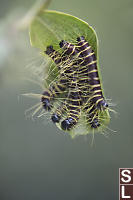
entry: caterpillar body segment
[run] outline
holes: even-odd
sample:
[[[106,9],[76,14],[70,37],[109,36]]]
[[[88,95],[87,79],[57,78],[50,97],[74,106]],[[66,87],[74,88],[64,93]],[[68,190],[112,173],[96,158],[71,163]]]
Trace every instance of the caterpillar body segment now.
[[[95,52],[94,54],[94,52],[89,44],[82,35],[81,37],[78,37],[77,39],[77,43],[78,41],[77,47],[79,51],[79,57],[82,57],[82,62],[80,62],[81,67],[82,66],[85,66],[90,63],[93,63],[91,62],[96,60]]]
[[[53,49],[53,46],[48,46],[46,49],[45,53],[50,57],[51,57],[57,66],[60,73],[59,76],[59,80],[58,80],[52,84],[48,90],[43,92],[41,100],[43,107],[45,110],[49,111],[52,109],[52,105],[54,101],[54,99],[64,92],[66,92],[67,88],[70,88],[71,82],[72,82],[76,67],[69,63],[73,62],[72,57],[72,56],[76,54],[76,51],[74,45],[68,44],[70,43],[65,44],[65,41],[61,41],[60,44],[61,47],[65,49],[62,55],[60,53]],[[53,114],[52,117],[52,121],[55,122],[59,122],[60,118],[60,115],[58,114]],[[67,102],[63,103],[66,104],[66,103]]]
[[[59,68],[60,70],[60,67],[59,67],[62,60],[61,59],[61,55],[58,51],[54,50],[52,45],[48,46],[45,52],[48,56],[52,58],[52,59]]]

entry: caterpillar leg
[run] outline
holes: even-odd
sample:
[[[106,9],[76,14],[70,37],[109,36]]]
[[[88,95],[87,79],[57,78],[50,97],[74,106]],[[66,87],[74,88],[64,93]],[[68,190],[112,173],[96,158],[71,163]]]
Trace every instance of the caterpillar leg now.
[[[46,91],[44,91],[41,98],[42,105],[45,110],[50,111],[52,108],[51,100],[52,98],[52,94],[50,90]]]

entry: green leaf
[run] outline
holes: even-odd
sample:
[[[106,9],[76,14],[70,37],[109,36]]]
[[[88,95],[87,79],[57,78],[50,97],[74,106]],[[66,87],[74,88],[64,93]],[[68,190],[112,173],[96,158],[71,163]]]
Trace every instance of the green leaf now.
[[[30,38],[32,46],[39,48],[43,53],[48,45],[53,45],[54,49],[58,50],[59,48],[59,43],[61,40],[65,40],[72,43],[76,42],[77,37],[80,36],[84,36],[85,38],[89,43],[92,47],[93,51],[94,50],[97,57],[97,61],[98,69],[99,71],[98,52],[98,42],[96,34],[93,28],[90,26],[84,21],[78,18],[71,15],[55,11],[49,11],[41,10],[37,15],[32,22],[30,26]],[[86,123],[83,116],[82,117],[80,121],[81,126],[77,128],[77,127],[70,131],[71,136],[73,137],[77,135],[86,134],[90,132],[91,130],[86,128]],[[102,128],[108,124],[110,119],[108,111],[106,111],[108,110],[104,111],[100,114],[101,118],[105,118],[107,120],[103,120],[102,124],[104,124]],[[59,128],[61,127],[58,124]]]
[[[67,40],[68,41],[76,41],[77,36],[81,36],[84,35],[86,39],[90,44],[97,55],[97,45],[98,47],[97,41],[97,37],[95,32],[93,28],[87,24],[87,23],[80,19],[71,15],[55,11],[47,11],[43,10],[38,13],[38,14],[34,19],[30,27],[30,34],[31,44],[35,47],[40,48],[43,52],[47,46],[51,44],[54,45],[54,49],[58,49],[57,44],[63,39]]]

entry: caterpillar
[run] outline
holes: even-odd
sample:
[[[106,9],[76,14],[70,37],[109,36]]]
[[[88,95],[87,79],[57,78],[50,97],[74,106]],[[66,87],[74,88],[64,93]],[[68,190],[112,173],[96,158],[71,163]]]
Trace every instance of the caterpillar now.
[[[81,55],[83,60],[81,64],[80,62],[81,67],[79,72],[79,76],[84,78],[83,80],[81,77],[81,81],[84,80],[86,80],[87,85],[89,89],[89,91],[85,91],[89,93],[89,95],[87,95],[92,97],[89,97],[89,101],[90,101],[97,105],[95,106],[101,109],[104,109],[108,107],[108,105],[103,96],[103,92],[102,92],[100,80],[97,67],[97,63],[95,54],[88,42],[85,40],[83,36],[82,36],[78,38],[77,37],[78,43],[79,41],[78,46],[80,54]],[[90,95],[91,94],[93,95]]]
[[[63,50],[61,54],[58,51],[54,50],[52,45],[47,47],[45,52],[54,62],[58,68],[59,73],[59,77],[56,82],[53,83],[48,89],[48,90],[43,92],[41,99],[42,104],[44,109],[49,111],[53,108],[54,99],[65,92],[66,94],[65,98],[61,105],[55,109],[52,115],[51,118],[54,123],[59,123],[61,120],[61,129],[70,131],[74,127],[75,127],[77,123],[80,118],[82,111],[85,115],[86,123],[88,127],[97,130],[101,126],[104,121],[103,117],[106,111],[109,119],[108,110],[108,105],[103,95],[101,84],[97,67],[97,61],[95,53],[89,43],[85,40],[84,36],[77,37],[77,44],[75,45],[63,40],[59,44],[60,48]]]
[[[99,76],[97,66],[97,62],[95,54],[88,42],[87,42],[83,36],[77,38],[79,53],[80,51],[79,56],[82,57],[82,58],[79,63],[81,67],[80,66],[79,75],[80,79],[79,84],[79,88],[81,89],[82,93],[82,98],[85,103],[84,107],[85,113],[86,111],[87,124],[89,123],[91,127],[92,128],[97,129],[101,125],[99,120],[101,112],[104,112],[108,107],[108,105],[104,98],[102,90]]]
[[[90,125],[92,128],[96,128],[100,126],[99,119],[99,113],[100,113],[99,109],[102,110],[107,109],[108,105],[104,99],[100,83],[99,75],[98,74],[96,57],[94,52],[91,47],[88,43],[83,36],[77,38],[77,42],[78,42],[77,46],[75,46],[65,41],[60,42],[62,48],[66,49],[67,52],[71,53],[71,55],[76,55],[78,52],[78,54],[75,60],[75,63],[79,65],[77,72],[79,81],[78,82],[78,87],[80,91],[82,100],[85,104],[83,110],[86,110],[86,115],[87,121]]]
[[[41,99],[42,104],[44,109],[50,111],[52,107],[52,100],[53,102],[55,98],[56,98],[62,93],[66,90],[68,83],[68,81],[66,76],[67,70],[64,75],[64,72],[59,74],[59,80],[58,80],[54,83],[53,84],[48,90],[43,92]],[[61,54],[55,50],[54,50],[52,45],[50,46],[48,46],[45,52],[48,56],[52,58],[52,59],[55,63],[58,68],[59,71],[61,71],[62,63],[62,59],[65,62],[67,60],[67,56],[65,56],[61,57]]]
[[[79,115],[80,111],[79,107],[81,104],[79,92],[74,88],[77,87],[77,79],[75,76],[76,68],[73,62],[72,63],[71,65],[70,65],[72,57],[78,52],[76,51],[75,46],[62,40],[59,44],[59,45],[64,51],[62,55],[62,57],[58,52],[54,50],[52,46],[48,46],[45,52],[45,53],[49,55],[58,67],[60,71],[60,80],[56,82],[50,87],[48,91],[44,91],[41,99],[44,109],[51,110],[50,101],[54,99],[55,95],[57,98],[57,95],[61,94],[61,92],[65,91],[66,87],[65,88],[66,84],[69,88],[69,93],[67,99],[64,103],[63,108],[66,107],[66,110],[68,110],[67,118],[66,119],[62,121],[61,126],[63,130],[68,130],[72,128],[77,122],[79,118]],[[51,118],[54,123],[58,123],[61,119],[61,115],[64,110],[59,105],[59,109],[58,107],[56,113],[53,113],[53,114]],[[63,80],[65,82],[65,86],[62,87],[61,83],[59,83]],[[61,108],[62,112],[58,110]],[[66,66],[66,68],[63,67]]]

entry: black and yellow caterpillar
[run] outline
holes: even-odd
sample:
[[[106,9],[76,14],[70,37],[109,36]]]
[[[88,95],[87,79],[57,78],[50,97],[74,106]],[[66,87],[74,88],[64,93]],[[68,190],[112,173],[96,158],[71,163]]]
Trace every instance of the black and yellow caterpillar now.
[[[85,102],[84,107],[84,109],[86,113],[86,117],[87,121],[91,126],[93,128],[97,128],[100,126],[99,119],[99,110],[103,111],[103,110],[107,109],[108,105],[104,98],[102,90],[99,76],[98,71],[97,64],[97,60],[94,52],[89,44],[85,39],[83,36],[77,38],[78,43],[79,55],[79,56],[83,58],[79,60],[80,68],[78,74],[80,78],[79,79],[79,87],[81,91],[82,94],[81,94],[83,102]]]
[[[59,76],[59,80],[53,83],[48,90],[44,91],[42,95],[41,100],[43,107],[45,110],[50,111],[52,107],[54,99],[56,98],[62,93],[66,90],[67,84],[68,82],[66,77],[63,74]],[[48,46],[45,52],[50,57],[51,57],[53,61],[54,61],[58,68],[58,70],[60,70],[60,66],[62,62],[61,56],[59,52],[55,51],[53,48],[53,46]]]
[[[79,53],[80,51],[80,56],[82,56],[82,61],[80,64],[80,68],[79,72],[80,82],[83,81],[84,81],[85,91],[86,95],[88,95],[90,101],[95,104],[97,108],[99,108],[103,109],[107,107],[108,107],[108,105],[105,100],[103,94],[102,90],[99,76],[97,66],[97,62],[95,54],[88,42],[83,38],[85,37],[82,36],[77,39],[79,43],[78,42]],[[87,89],[88,87],[88,91]],[[82,84],[81,85],[82,87]]]
[[[100,80],[97,65],[97,61],[95,53],[92,48],[83,36],[77,38],[77,44],[75,45],[63,40],[59,43],[60,48],[62,48],[64,52],[60,53],[52,48],[54,46],[48,46],[45,52],[49,57],[51,57],[54,62],[58,68],[59,72],[59,77],[56,82],[53,83],[48,90],[43,92],[41,99],[41,101],[45,110],[51,110],[53,105],[54,99],[58,97],[61,94],[66,93],[65,99],[61,105],[59,105],[53,113],[51,118],[54,123],[59,123],[62,119],[61,126],[62,130],[71,130],[77,123],[80,118],[81,112],[84,112],[88,128],[89,127],[95,129],[99,128],[101,125],[101,121],[100,119],[103,114],[100,113],[108,111],[108,105],[104,98]],[[65,117],[64,119],[63,114]]]
[[[48,90],[43,92],[41,100],[43,105],[44,109],[49,110],[51,110],[54,98],[61,94],[68,87],[69,91],[68,90],[68,95],[62,106],[63,106],[63,109],[59,106],[53,114],[51,118],[54,123],[56,123],[60,121],[62,113],[67,110],[67,114],[66,116],[67,118],[62,121],[61,126],[63,130],[68,130],[72,128],[77,122],[79,118],[80,109],[79,106],[81,106],[81,100],[79,92],[77,86],[76,67],[73,61],[73,56],[74,56],[78,53],[76,49],[75,50],[75,46],[62,40],[59,44],[60,46],[64,51],[62,55],[62,57],[58,52],[54,50],[52,46],[47,47],[46,54],[48,54],[52,59],[58,67],[60,71],[60,79],[51,86]],[[63,81],[63,86],[62,84]]]

